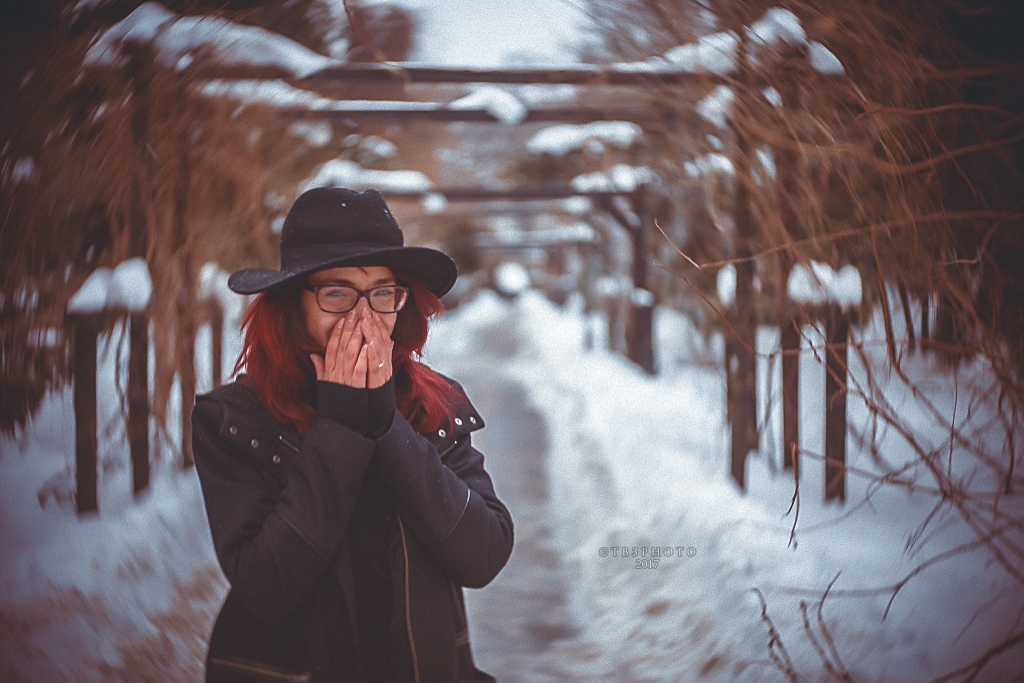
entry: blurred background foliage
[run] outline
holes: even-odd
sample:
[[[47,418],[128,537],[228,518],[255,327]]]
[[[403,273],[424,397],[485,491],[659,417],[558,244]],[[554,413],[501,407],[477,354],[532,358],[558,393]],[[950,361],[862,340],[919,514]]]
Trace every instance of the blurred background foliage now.
[[[276,228],[301,183],[328,159],[351,159],[368,168],[422,170],[437,184],[558,184],[623,163],[656,172],[659,224],[670,238],[653,244],[655,299],[718,325],[691,288],[713,298],[717,270],[741,252],[753,254],[760,291],[755,312],[761,322],[778,323],[786,316],[785,279],[794,264],[813,260],[858,266],[865,281],[865,312],[888,285],[928,312],[932,347],[950,361],[981,353],[1021,405],[1020,369],[1024,366],[1024,247],[1021,243],[1024,152],[1021,4],[1007,0],[854,0],[841,4],[803,0],[629,0],[586,3],[595,28],[583,47],[583,60],[597,64],[652,58],[714,32],[731,31],[748,43],[745,30],[773,7],[786,7],[799,17],[809,39],[825,45],[845,67],[846,79],[825,78],[809,66],[806,44],[782,44],[742,63],[724,82],[734,93],[727,125],[646,126],[643,136],[624,149],[591,144],[565,155],[513,151],[539,128],[535,123],[501,131],[469,125],[295,122],[270,107],[203,95],[196,86],[194,64],[177,71],[160,67],[147,45],[129,43],[125,69],[82,69],[86,50],[97,35],[138,8],[139,0],[13,0],[0,6],[1,96],[0,314],[3,347],[0,429],[11,430],[29,416],[47,389],[68,379],[67,342],[60,333],[65,302],[94,268],[142,255],[153,273],[154,415],[163,419],[176,373],[192,372],[193,342],[204,313],[197,305],[199,268],[211,260],[227,271],[254,264],[276,267]],[[415,17],[398,6],[304,0],[173,0],[162,4],[177,14],[214,16],[272,30],[325,55],[351,61],[404,60],[414,48]],[[444,244],[469,271],[483,266],[474,242],[492,219],[452,208],[436,216],[399,204],[410,241]],[[652,110],[691,110],[722,82],[710,79],[682,86],[578,89],[568,103],[649,105]],[[409,98],[403,85],[363,83],[333,88],[337,98]],[[730,160],[734,173],[694,172],[693,163],[716,153]],[[588,268],[623,269],[611,253],[585,256]],[[595,212],[587,216],[615,251],[616,230]],[[736,219],[742,205],[750,213],[753,233],[738,237]],[[451,91],[422,86],[421,96],[442,101]],[[765,95],[769,86],[783,103],[780,108]],[[910,312],[886,308],[887,319]],[[706,267],[696,270],[677,250]]]
[[[786,276],[793,264],[813,259],[838,267],[850,262],[860,270],[865,282],[865,313],[884,300],[880,295],[886,285],[930,309],[931,346],[952,363],[965,356],[984,355],[1020,404],[1024,345],[1024,242],[1024,117],[1024,45],[1017,36],[1024,25],[1024,4],[1010,1],[910,0],[858,0],[844,4],[803,0],[702,1],[628,0],[617,3],[592,2],[589,7],[599,29],[584,53],[594,63],[649,59],[706,34],[728,30],[740,38],[741,52],[754,44],[746,30],[774,7],[784,7],[798,16],[809,40],[823,44],[844,65],[846,78],[827,78],[810,66],[806,45],[784,44],[745,60],[724,81],[734,94],[728,125],[712,135],[648,131],[634,155],[655,167],[687,230],[670,235],[681,250],[701,264],[725,261],[737,255],[736,217],[739,185],[746,192],[756,228],[749,239],[763,296],[757,301],[761,321],[777,323],[783,315]],[[696,178],[688,165],[697,157],[720,152],[730,159],[736,174]],[[646,94],[652,101],[707,97],[717,85],[712,79],[692,93],[666,87]],[[676,271],[691,274],[711,295],[716,267],[696,272],[685,259],[665,253]],[[560,171],[541,159],[531,162],[547,178]],[[562,169],[571,176],[577,159],[564,159]],[[765,94],[771,87],[781,106]],[[886,309],[887,318],[905,313]]]
[[[92,270],[141,255],[148,262],[155,287],[150,310],[156,361],[152,413],[163,420],[176,372],[191,372],[195,333],[205,312],[197,306],[199,269],[210,260],[229,270],[253,264],[277,267],[275,219],[280,219],[300,185],[326,160],[359,154],[361,135],[327,133],[314,145],[302,131],[269,108],[204,95],[196,89],[191,68],[172,70],[159,66],[149,45],[129,42],[122,47],[129,58],[124,68],[82,68],[86,53],[95,37],[143,4],[138,1],[93,2],[15,0],[0,7],[2,47],[0,130],[3,134],[3,223],[0,229],[0,315],[3,349],[0,430],[9,431],[26,420],[48,389],[68,379],[68,342],[62,335],[63,311],[68,299]],[[174,13],[209,15],[272,30],[319,52],[340,51],[339,58],[366,59],[368,52],[391,59],[405,59],[411,44],[411,20],[389,6],[351,7],[354,18],[362,22],[360,41],[350,34],[350,24],[333,15],[336,10],[318,0],[281,2],[172,0],[163,4]]]

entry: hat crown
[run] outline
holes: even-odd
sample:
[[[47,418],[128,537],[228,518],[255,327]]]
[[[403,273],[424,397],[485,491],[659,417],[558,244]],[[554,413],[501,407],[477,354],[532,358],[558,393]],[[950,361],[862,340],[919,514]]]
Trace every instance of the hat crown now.
[[[281,267],[277,272],[259,268],[248,268],[237,271],[229,277],[228,286],[237,293],[252,294],[283,286],[324,268],[383,266],[425,285],[429,291],[440,297],[450,290],[457,277],[457,267],[453,260],[441,251],[424,247],[405,247],[402,232],[380,193],[374,190],[357,191],[334,187],[309,189],[296,199],[284,221],[280,242]]]
[[[403,247],[403,234],[380,193],[375,190],[359,192],[344,188],[313,188],[296,199],[284,222],[280,243],[282,262],[287,261],[287,253],[293,249],[318,245],[363,244],[374,244],[393,247]]]

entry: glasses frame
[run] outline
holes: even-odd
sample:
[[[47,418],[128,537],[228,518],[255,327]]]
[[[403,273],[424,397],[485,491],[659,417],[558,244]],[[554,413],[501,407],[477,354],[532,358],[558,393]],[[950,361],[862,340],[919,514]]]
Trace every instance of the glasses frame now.
[[[359,290],[348,285],[333,283],[329,283],[317,285],[311,285],[307,283],[303,288],[313,293],[318,306],[324,313],[339,314],[348,313],[357,306],[361,298],[365,298],[369,307],[377,313],[386,314],[398,313],[408,302],[411,292],[409,287],[396,284],[385,284],[376,286],[366,290]],[[343,311],[330,311],[324,308],[320,301],[319,294],[320,290],[328,287],[344,287],[353,291],[357,294],[355,301],[351,307]],[[374,307],[369,294],[375,291],[384,288],[395,288],[393,289],[404,291],[405,296],[398,308],[393,311],[380,311]]]

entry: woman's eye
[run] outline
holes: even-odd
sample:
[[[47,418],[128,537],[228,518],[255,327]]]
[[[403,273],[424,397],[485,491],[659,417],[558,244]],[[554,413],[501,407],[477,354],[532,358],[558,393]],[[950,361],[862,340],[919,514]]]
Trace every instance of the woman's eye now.
[[[321,291],[321,295],[331,300],[341,300],[351,296],[347,290],[340,288],[328,288]]]

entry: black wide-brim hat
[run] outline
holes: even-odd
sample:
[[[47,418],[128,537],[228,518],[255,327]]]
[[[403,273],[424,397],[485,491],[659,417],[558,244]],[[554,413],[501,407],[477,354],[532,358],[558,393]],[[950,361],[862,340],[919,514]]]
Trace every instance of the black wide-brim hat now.
[[[419,281],[439,298],[448,292],[455,283],[457,271],[454,261],[443,252],[425,247],[405,247],[402,232],[380,193],[375,190],[358,191],[342,188],[315,188],[305,192],[296,199],[285,219],[280,240],[281,268],[277,271],[258,268],[241,269],[230,276],[228,286],[236,293],[253,294],[279,287],[326,268],[354,266],[384,266]]]

